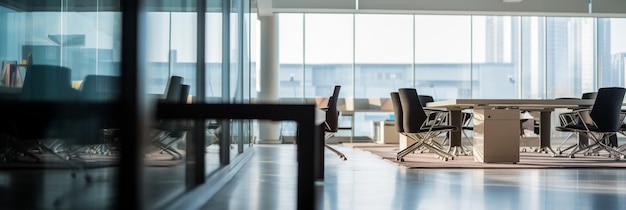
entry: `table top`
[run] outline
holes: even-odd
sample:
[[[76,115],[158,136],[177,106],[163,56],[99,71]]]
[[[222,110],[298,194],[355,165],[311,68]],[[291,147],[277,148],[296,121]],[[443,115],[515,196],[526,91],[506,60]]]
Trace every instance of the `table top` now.
[[[526,110],[542,110],[560,108],[575,108],[581,106],[589,106],[593,105],[595,100],[591,99],[451,99],[453,100],[440,101],[427,103],[427,107],[432,107],[452,109],[465,109],[481,107],[484,108],[516,108]]]

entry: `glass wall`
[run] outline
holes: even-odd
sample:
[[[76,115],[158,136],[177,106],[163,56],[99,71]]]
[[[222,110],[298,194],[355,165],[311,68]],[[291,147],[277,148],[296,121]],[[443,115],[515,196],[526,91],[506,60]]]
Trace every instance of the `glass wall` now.
[[[86,4],[79,6],[70,1],[60,1],[32,2],[28,4],[0,1],[0,85],[0,100],[3,107],[0,119],[0,179],[2,183],[0,201],[0,206],[5,209],[88,209],[96,206],[101,209],[115,209],[117,203],[111,199],[117,190],[120,146],[121,142],[117,128],[121,124],[109,108],[101,105],[119,101],[120,91],[119,87],[121,40],[121,14],[118,9],[111,10],[111,1],[100,1],[96,4]],[[54,105],[32,106],[39,102],[46,102]]]
[[[250,103],[250,32],[250,0],[218,1],[207,1],[204,26],[198,26],[199,15],[195,0],[173,1],[144,1],[140,10],[132,10],[134,1],[103,0],[95,1],[0,1],[0,100],[3,106],[0,121],[0,190],[7,192],[0,196],[0,207],[10,209],[118,209],[124,205],[133,209],[161,209],[174,203],[201,183],[211,184],[211,177],[222,169],[232,171],[229,164],[243,159],[244,153],[251,147],[250,120],[225,120],[220,125],[228,131],[216,132],[214,119],[201,124],[191,120],[168,120],[155,118],[155,108],[159,102],[174,103],[190,103],[198,101],[203,86],[207,103]],[[204,52],[205,65],[198,65],[199,52]],[[198,37],[199,28],[206,31],[206,37]],[[193,147],[203,139],[207,147]],[[132,30],[122,30],[128,23],[132,26]],[[127,198],[136,204],[121,203]],[[133,25],[134,16],[142,17]],[[205,41],[205,46],[199,46],[199,39]],[[195,148],[203,150],[198,155]],[[197,76],[206,73],[206,78]]]
[[[222,1],[207,1],[207,10],[205,14],[205,72],[206,76],[205,83],[205,99],[207,103],[222,103],[223,90],[228,90],[228,88],[223,88],[223,84],[229,84],[228,80],[224,80],[223,75],[229,75],[224,73],[222,64],[224,57],[228,55],[223,55],[224,49],[222,48],[230,45],[225,43],[228,39],[223,40],[224,28],[229,26],[223,25],[224,18]],[[210,119],[206,121],[208,129],[206,131],[205,175],[208,175],[221,167],[220,158],[220,149],[221,129],[220,124],[224,121],[215,119]]]
[[[146,29],[150,34],[147,38],[144,51],[146,55],[146,79],[144,84],[147,92],[156,101],[163,101],[171,103],[187,103],[188,100],[180,101],[184,96],[185,100],[196,93],[197,33],[197,10],[193,8],[178,9],[157,7],[148,8],[145,19]],[[149,130],[150,138],[145,146],[143,181],[145,207],[156,208],[163,205],[175,196],[180,196],[187,190],[186,175],[193,172],[187,170],[184,163],[189,151],[186,145],[192,141],[196,141],[196,137],[182,127],[187,120],[157,120],[153,129]],[[182,85],[188,85],[188,91],[187,96],[182,95]],[[172,6],[182,7],[185,2],[181,1]]]

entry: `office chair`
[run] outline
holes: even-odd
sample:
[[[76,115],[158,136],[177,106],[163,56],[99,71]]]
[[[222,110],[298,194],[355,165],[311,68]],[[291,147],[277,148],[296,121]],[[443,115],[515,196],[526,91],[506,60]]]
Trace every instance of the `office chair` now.
[[[182,159],[183,155],[171,146],[183,139],[185,133],[182,122],[178,120],[159,120],[156,127],[156,131],[151,138],[151,144],[157,148],[161,153],[165,152],[172,156],[173,160]],[[189,90],[189,86],[182,84],[183,77],[177,76],[172,76],[168,81],[164,94],[164,98],[158,100],[159,103],[186,103]]]
[[[575,133],[571,132],[570,132],[562,142],[560,143],[556,149],[557,153],[560,155],[567,151],[575,148],[577,149],[585,147],[588,145],[588,140],[586,136],[582,135],[577,135],[578,137],[578,142],[569,146],[564,149],[561,149],[562,146],[569,141],[571,137],[573,137]],[[595,99],[597,96],[597,92],[586,92],[588,93],[583,93],[580,99]],[[561,121],[561,125],[565,125],[573,123],[575,123],[571,121],[575,120],[568,115],[569,116],[564,116],[561,120],[565,120],[565,122]],[[591,106],[582,105],[578,107],[571,110],[587,109],[592,107]],[[588,113],[589,115],[589,112],[585,112],[583,113],[582,113],[585,118],[589,118]],[[579,99],[577,98],[556,98],[559,99]]]
[[[119,142],[117,140],[118,129],[119,125],[115,119],[107,118],[109,119],[86,119],[81,124],[81,139],[91,139],[92,144],[85,145],[82,141],[83,145],[88,148],[86,152],[91,153],[107,155],[111,155],[115,150],[119,149]],[[80,100],[90,102],[108,102],[118,100],[121,93],[120,88],[120,76],[104,75],[87,75],[81,84],[80,89]]]
[[[398,92],[391,92],[390,95],[391,101],[392,99],[392,103],[394,114],[394,126],[397,132],[401,135],[408,136],[406,137],[411,138],[405,132],[403,123],[404,123],[402,106],[401,104],[401,100]],[[420,151],[421,152],[428,150],[429,147],[425,146],[423,141],[420,141],[418,145],[416,145]],[[400,159],[400,161],[404,161],[404,159]]]
[[[434,98],[429,95],[418,95],[418,97],[420,104],[424,110],[429,116],[427,124],[446,124],[449,117],[449,113],[446,109],[430,108],[427,107],[427,103],[434,102]],[[433,141],[433,144],[439,148],[443,148],[443,146],[448,145],[446,152],[454,156],[461,155],[467,155],[471,154],[471,150],[466,148],[461,145],[460,148],[456,147],[449,146],[450,142],[450,135],[448,132],[445,139],[440,143]],[[463,112],[461,118],[462,116],[462,133],[466,141],[472,146],[471,140],[465,131],[474,131],[471,123],[472,113]],[[435,118],[438,116],[442,116],[441,118]]]
[[[599,89],[594,104],[591,108],[582,109],[578,109],[568,113],[563,113],[559,115],[562,125],[557,127],[557,131],[566,132],[572,132],[586,137],[594,143],[578,149],[571,152],[567,157],[574,158],[576,154],[585,151],[585,155],[591,155],[599,150],[603,150],[609,153],[609,157],[613,157],[617,160],[624,157],[624,153],[610,146],[608,141],[610,136],[614,135],[618,132],[623,121],[623,115],[620,114],[623,100],[626,89],[619,87],[608,87]],[[584,115],[588,112],[588,118]]]
[[[441,149],[438,144],[434,143],[434,138],[440,134],[457,129],[456,127],[443,124],[444,123],[429,123],[430,116],[426,113],[420,103],[416,89],[412,88],[400,88],[398,91],[400,106],[394,104],[394,111],[397,107],[401,107],[402,113],[402,124],[404,132],[403,134],[416,141],[416,142],[397,153],[396,161],[404,161],[404,157],[418,149],[424,147],[436,154],[441,159],[445,161],[454,159],[454,156],[449,154]],[[445,112],[431,112],[430,115],[434,114],[436,119],[441,119],[445,118]],[[441,120],[437,122],[443,122],[446,120]]]
[[[7,161],[14,160],[19,156],[24,155],[32,158],[39,162],[43,161],[36,155],[39,153],[48,153],[59,159],[63,163],[73,170],[71,176],[75,177],[75,169],[85,169],[84,165],[80,163],[70,161],[66,152],[57,150],[58,144],[49,145],[48,140],[76,141],[80,139],[78,123],[72,119],[67,119],[61,115],[59,117],[51,119],[18,119],[2,123],[9,125],[0,127],[4,137],[10,141],[11,148],[1,157]],[[79,92],[71,88],[71,82],[70,80],[71,70],[65,67],[48,65],[31,65],[26,75],[22,90],[18,98],[22,101],[37,102],[71,102],[79,99]],[[91,176],[85,172],[85,179],[90,182]]]
[[[329,99],[327,107],[322,109],[325,111],[325,121],[324,126],[325,132],[324,141],[326,141],[332,137],[337,133],[338,129],[338,120],[340,113],[337,108],[337,104],[340,90],[341,86],[336,85],[332,95]],[[326,143],[323,145],[330,150],[338,155],[342,160],[347,160],[347,157],[342,153],[337,150]]]

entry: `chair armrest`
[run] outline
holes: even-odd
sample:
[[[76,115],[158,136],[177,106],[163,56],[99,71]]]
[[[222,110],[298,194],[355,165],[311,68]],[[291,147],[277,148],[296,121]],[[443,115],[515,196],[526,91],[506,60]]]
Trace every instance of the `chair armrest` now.
[[[447,122],[447,120],[449,112],[447,110],[435,109],[424,109],[426,116],[427,114],[427,119],[422,126],[422,127],[431,126],[437,126],[448,123]]]
[[[563,113],[559,114],[559,118],[560,120],[561,126],[566,126],[594,124],[593,120],[591,119],[589,115],[591,110],[591,108],[585,108],[583,109],[577,109],[570,112]]]

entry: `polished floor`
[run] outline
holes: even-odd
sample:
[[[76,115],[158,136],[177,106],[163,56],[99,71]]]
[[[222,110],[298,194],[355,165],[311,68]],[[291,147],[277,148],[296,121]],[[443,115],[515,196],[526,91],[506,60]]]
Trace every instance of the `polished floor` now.
[[[326,149],[325,179],[319,186],[319,209],[335,210],[364,209],[382,210],[389,209],[452,209],[491,209],[495,210],[530,209],[590,209],[626,209],[626,169],[404,169],[367,152],[338,145],[335,147],[347,155],[348,161],[341,160],[333,153]],[[203,209],[244,210],[296,209],[296,176],[295,145],[254,145],[255,154],[251,161],[245,165],[239,173],[203,207]]]

